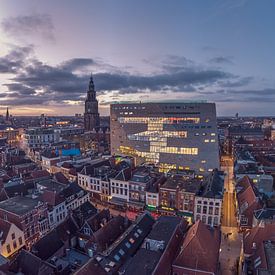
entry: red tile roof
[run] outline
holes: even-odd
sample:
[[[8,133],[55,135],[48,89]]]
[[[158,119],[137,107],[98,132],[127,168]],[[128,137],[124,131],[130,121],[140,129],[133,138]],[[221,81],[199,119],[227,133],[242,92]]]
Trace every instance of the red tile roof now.
[[[57,182],[65,184],[68,184],[69,182],[69,181],[64,175],[62,172],[58,172],[54,174],[54,178]]]
[[[263,241],[272,240],[270,241],[275,241],[275,224],[266,224],[263,226],[259,226],[259,225],[251,229],[250,232],[245,234],[243,239],[244,249],[244,254],[248,255],[252,255],[254,252],[253,244],[254,242],[254,247],[259,248]]]
[[[236,185],[236,188],[242,189],[246,189],[247,187],[251,185],[251,181],[249,177],[248,176],[244,176],[244,177],[240,179]]]
[[[39,171],[34,171],[31,173],[31,177],[34,179],[42,178],[46,177],[50,177],[50,173],[48,171],[44,170],[37,170]]]
[[[69,174],[75,176],[77,175],[76,169],[75,168],[71,168],[69,171]]]
[[[248,220],[246,227],[252,227],[254,211],[262,208],[263,206],[262,202],[261,201],[258,196],[257,191],[247,176],[246,176],[239,182],[238,186],[239,188],[243,188],[237,193],[237,198],[239,210],[239,214],[246,217]]]
[[[220,239],[220,230],[216,228],[211,228],[200,221],[197,221],[188,231],[183,243],[181,251],[172,265],[176,267],[187,268],[192,268],[209,272],[216,272],[218,268],[219,259]]]
[[[87,250],[95,243],[97,246],[97,252],[100,252],[105,250],[123,233],[127,227],[125,225],[125,219],[121,216],[119,215],[110,220],[106,225],[102,227],[94,233],[92,237],[87,243],[85,246],[85,250]]]
[[[54,206],[55,206],[63,202],[64,200],[65,202],[65,198],[61,197],[59,194],[54,191],[46,190],[45,189],[42,195],[43,200],[49,204],[47,205]]]
[[[70,162],[65,162],[62,164],[62,168],[68,169],[72,168],[72,164],[68,163]]]

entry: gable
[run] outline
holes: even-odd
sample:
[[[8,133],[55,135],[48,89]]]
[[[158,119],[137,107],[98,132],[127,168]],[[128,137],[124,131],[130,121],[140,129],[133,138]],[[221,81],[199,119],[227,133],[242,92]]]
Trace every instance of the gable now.
[[[80,231],[82,234],[91,236],[93,233],[93,231],[90,226],[87,222],[86,220],[85,222],[81,229],[80,230]]]

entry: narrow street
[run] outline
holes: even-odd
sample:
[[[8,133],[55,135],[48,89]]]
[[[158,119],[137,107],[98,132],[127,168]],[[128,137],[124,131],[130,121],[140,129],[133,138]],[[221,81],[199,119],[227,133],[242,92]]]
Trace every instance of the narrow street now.
[[[234,195],[234,186],[233,179],[234,181],[233,168],[233,160],[229,157],[222,157],[222,163],[221,170],[225,171],[225,190],[223,203],[222,224],[221,228],[222,232],[221,250],[220,254],[221,274],[226,275],[238,274],[237,271],[237,260],[240,255],[241,245],[241,235],[238,233],[237,222],[235,214],[236,213]]]
[[[233,160],[229,157],[223,157],[222,162],[221,171],[222,169],[225,173],[225,187],[224,185],[225,190],[223,204],[223,209],[222,226],[229,227],[237,227],[237,223],[235,215],[236,209],[235,210],[234,193],[234,186],[233,182],[234,178],[233,173]]]

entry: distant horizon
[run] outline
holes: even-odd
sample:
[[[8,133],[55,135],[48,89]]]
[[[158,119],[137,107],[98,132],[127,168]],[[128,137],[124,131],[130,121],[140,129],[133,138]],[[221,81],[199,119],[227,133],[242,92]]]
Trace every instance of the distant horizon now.
[[[253,115],[238,115],[238,118],[275,118],[275,115],[259,115],[261,116]],[[17,115],[9,114],[13,117],[39,117],[43,114],[37,115]],[[72,117],[70,118],[75,117],[75,114],[69,115],[48,115],[44,114],[48,117]],[[217,118],[234,118],[236,114],[234,115],[217,115]],[[104,118],[109,117],[111,116],[109,115],[100,115],[100,117]],[[4,117],[4,115],[0,115],[0,116]],[[83,115],[83,113],[79,113],[82,115]]]
[[[59,114],[61,115],[43,113],[43,112],[39,114],[21,114],[13,113],[13,108],[11,107],[7,107],[9,108],[9,112],[12,117],[38,117],[42,115],[43,114],[47,116],[48,117],[73,117],[76,115],[74,114],[79,114],[84,115],[84,104],[82,112],[78,112],[70,114]],[[217,117],[234,117],[238,113],[238,117],[240,118],[244,117],[261,117],[259,118],[266,117],[275,118],[275,115],[269,114],[258,115],[256,114],[241,114],[240,112],[235,112],[234,114],[229,114],[225,115],[219,114],[218,108],[216,103],[216,105]],[[101,117],[108,117],[110,116],[110,112],[102,112],[102,108],[99,102],[99,113]],[[6,107],[4,110],[3,107],[1,113],[0,111],[0,116],[5,116],[6,112]],[[110,105],[108,106],[104,106],[104,109],[109,111],[110,109]],[[133,104],[134,103],[139,103],[136,101],[132,101]],[[207,100],[207,103],[214,103],[216,102],[208,102]],[[128,103],[131,102],[131,101],[128,101]],[[144,103],[148,103],[146,102],[141,102]],[[120,103],[124,103],[126,102],[122,102]],[[155,101],[150,101],[153,102]],[[116,103],[118,102],[113,102]]]

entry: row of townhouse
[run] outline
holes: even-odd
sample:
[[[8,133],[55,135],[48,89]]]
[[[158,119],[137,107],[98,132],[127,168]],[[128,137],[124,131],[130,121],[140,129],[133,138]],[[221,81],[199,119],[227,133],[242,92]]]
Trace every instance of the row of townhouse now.
[[[165,178],[163,174],[153,171],[146,167],[138,167],[134,169],[132,167],[127,161],[121,161],[118,165],[113,165],[111,160],[105,160],[100,163],[95,164],[97,165],[89,165],[84,167],[82,171],[78,175],[78,184],[87,191],[91,192],[92,196],[103,201],[106,201],[114,204],[123,205],[130,205],[134,208],[143,209],[144,205],[151,205],[156,207],[159,205],[158,192],[157,188],[160,182]]]
[[[94,165],[85,166],[82,171],[78,174],[78,184],[84,189],[90,192],[92,197],[112,204],[124,206],[131,210],[142,210],[145,208],[168,215],[178,214],[184,216],[190,220],[202,220],[203,222],[212,226],[218,226],[221,222],[221,218],[224,182],[224,176],[220,171],[216,170],[212,171],[209,176],[203,179],[190,172],[175,172],[168,176],[156,171],[151,167],[140,166],[133,169],[127,162],[123,161],[117,165],[113,165],[111,161],[106,160]]]
[[[54,228],[63,222],[67,218],[69,211],[77,208],[85,202],[89,200],[89,194],[78,185],[75,183],[63,184],[53,180],[49,178],[49,180],[40,181],[37,185],[38,194],[42,194],[41,197],[43,201],[47,203],[48,207],[48,215],[49,225],[50,229]]]
[[[56,182],[50,178],[37,183],[36,186],[31,195],[12,197],[0,202],[0,224],[4,224],[0,228],[0,238],[1,242],[0,251],[4,257],[8,257],[12,255],[24,246],[29,251],[33,244],[50,231],[62,223],[67,218],[70,211],[76,209],[89,200],[89,194],[75,183],[70,183],[66,185]]]

